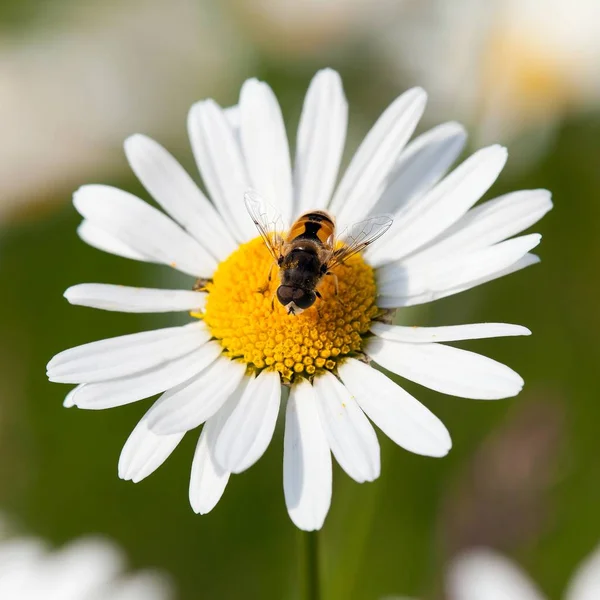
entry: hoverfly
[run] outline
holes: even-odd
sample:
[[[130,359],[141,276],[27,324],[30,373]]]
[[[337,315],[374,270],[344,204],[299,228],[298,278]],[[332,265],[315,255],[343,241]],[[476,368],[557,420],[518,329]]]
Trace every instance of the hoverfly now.
[[[392,218],[387,215],[372,217],[349,227],[340,238],[336,238],[335,218],[325,210],[315,210],[304,213],[294,222],[285,235],[283,221],[276,209],[268,204],[255,191],[247,191],[244,198],[247,209],[274,260],[269,276],[270,281],[273,267],[277,266],[279,270],[280,284],[276,292],[277,299],[287,310],[288,314],[297,315],[313,305],[317,298],[323,299],[317,288],[324,276],[333,276],[337,294],[337,276],[332,270],[351,256],[360,252],[384,234],[392,224]]]

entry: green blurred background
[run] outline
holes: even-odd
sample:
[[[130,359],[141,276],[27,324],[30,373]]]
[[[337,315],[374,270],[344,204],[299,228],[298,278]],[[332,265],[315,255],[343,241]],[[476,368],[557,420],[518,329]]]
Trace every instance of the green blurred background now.
[[[261,462],[232,480],[221,502],[209,516],[195,516],[186,498],[195,437],[189,434],[167,463],[139,485],[117,479],[117,462],[122,445],[145,409],[138,404],[95,413],[61,407],[67,387],[46,382],[44,365],[57,351],[89,341],[162,326],[186,317],[124,315],[68,306],[61,293],[72,284],[92,281],[144,286],[173,284],[175,275],[160,267],[113,257],[85,246],[75,234],[79,219],[69,202],[73,190],[85,183],[106,182],[148,198],[127,168],[120,143],[137,130],[157,137],[193,172],[184,126],[188,106],[209,95],[225,106],[234,104],[243,79],[253,75],[269,81],[280,99],[290,132],[295,129],[307,84],[314,71],[327,65],[340,70],[350,105],[349,155],[384,107],[410,85],[429,83],[440,93],[423,126],[454,118],[466,121],[473,140],[470,151],[489,140],[489,109],[483,105],[493,79],[483,59],[510,16],[503,2],[486,3],[487,21],[471,25],[477,36],[456,30],[449,12],[465,10],[465,0],[440,13],[436,2],[330,2],[293,5],[282,0],[208,2],[203,0],[100,2],[5,0],[0,4],[0,291],[0,510],[17,520],[21,529],[59,544],[89,532],[105,534],[124,546],[134,567],[157,566],[172,575],[181,600],[233,598],[299,599],[302,538],[286,514],[282,488],[282,427]],[[600,540],[600,453],[598,272],[600,263],[600,97],[563,76],[564,64],[556,65],[552,85],[523,77],[517,60],[514,88],[495,121],[494,139],[509,145],[509,164],[492,191],[494,196],[510,190],[544,187],[553,191],[556,208],[534,229],[545,237],[539,251],[543,263],[473,290],[400,315],[405,323],[438,325],[486,321],[518,323],[533,329],[532,338],[469,342],[466,346],[512,366],[527,382],[519,398],[496,402],[478,402],[448,397],[406,383],[406,387],[444,421],[453,436],[454,448],[444,460],[408,454],[381,436],[383,465],[380,480],[359,486],[335,467],[333,505],[320,536],[325,599],[371,600],[393,594],[438,598],[445,562],[454,552],[474,544],[492,545],[518,560],[551,598],[558,598],[575,566]],[[474,65],[462,74],[460,61],[425,49],[451,34],[471,44]],[[540,47],[553,46],[550,29],[539,28]],[[454,87],[436,87],[436,71],[447,78],[451,70]],[[470,103],[462,100],[464,88],[471,86]],[[551,56],[542,67],[552,72]]]

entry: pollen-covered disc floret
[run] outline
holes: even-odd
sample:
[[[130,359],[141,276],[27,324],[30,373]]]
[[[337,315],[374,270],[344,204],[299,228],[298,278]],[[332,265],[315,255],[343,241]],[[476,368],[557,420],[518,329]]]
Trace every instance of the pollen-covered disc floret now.
[[[335,276],[325,276],[317,289],[323,298],[299,315],[289,315],[274,296],[280,281],[275,267],[269,283],[268,279],[273,260],[261,237],[241,246],[220,264],[211,282],[206,285],[208,296],[204,312],[196,315],[204,319],[212,334],[223,346],[226,354],[232,358],[241,360],[257,370],[268,368],[278,371],[284,381],[290,381],[296,373],[310,376],[322,369],[333,370],[340,359],[360,352],[364,335],[368,332],[372,320],[379,311],[376,305],[376,286],[373,270],[359,254],[351,257],[343,264],[335,268],[338,284],[337,295],[335,288]]]

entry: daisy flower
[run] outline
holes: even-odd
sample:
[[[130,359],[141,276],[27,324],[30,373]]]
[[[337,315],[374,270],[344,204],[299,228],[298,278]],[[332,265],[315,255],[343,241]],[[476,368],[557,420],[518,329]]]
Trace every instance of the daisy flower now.
[[[49,551],[43,542],[34,538],[15,538],[0,542],[0,597],[4,600],[168,600],[173,596],[167,580],[157,572],[149,571],[123,575],[125,560],[118,548],[104,539],[84,538],[77,540],[58,550]]]
[[[507,559],[489,550],[481,549],[471,551],[455,560],[450,569],[448,580],[448,591],[450,600],[545,600],[546,596],[537,587],[517,566]],[[600,597],[600,549],[596,549],[578,568],[571,579],[563,596],[565,600],[595,600]]]
[[[168,265],[190,276],[189,290],[142,289],[106,284],[82,284],[69,288],[64,295],[73,304],[123,312],[190,312],[190,324],[93,342],[60,353],[47,364],[50,381],[75,384],[64,405],[88,409],[112,408],[162,393],[137,425],[123,448],[119,463],[119,477],[138,482],[163,464],[187,432],[204,424],[193,459],[189,495],[194,511],[207,514],[221,498],[231,474],[244,471],[261,457],[273,437],[284,386],[290,388],[285,414],[283,473],[285,499],[291,519],[300,529],[313,530],[321,528],[332,500],[332,455],[356,482],[374,481],[380,473],[379,443],[371,421],[405,450],[429,456],[445,456],[452,444],[446,427],[425,407],[371,363],[444,394],[479,399],[497,399],[517,395],[524,382],[513,370],[488,358],[444,344],[453,341],[530,334],[523,326],[491,323],[429,328],[391,326],[390,311],[457,293],[538,262],[530,252],[541,240],[536,233],[507,240],[531,225],[552,207],[548,191],[540,190],[514,192],[472,208],[497,178],[507,159],[506,149],[496,146],[481,149],[445,176],[463,148],[466,133],[457,123],[445,123],[408,142],[425,108],[426,94],[414,88],[397,98],[374,124],[336,187],[347,126],[347,105],[339,75],[328,68],[318,73],[310,84],[301,114],[293,169],[282,113],[269,86],[252,78],[243,85],[238,106],[224,110],[211,100],[196,103],[189,112],[188,126],[193,152],[211,202],[170,154],[156,142],[137,134],[125,141],[126,154],[133,171],[164,212],[126,192],[104,185],[85,185],[75,193],[74,206],[84,218],[78,233],[91,246],[128,258]],[[324,277],[319,289],[322,299],[299,315],[291,315],[273,298],[279,278],[266,279],[274,261],[244,206],[244,194],[251,188],[262,194],[288,224],[305,211],[326,208],[337,220],[338,232],[372,214],[391,213],[394,225],[374,245],[335,268],[336,278]]]
[[[597,109],[600,90],[600,38],[598,31],[600,4],[595,0],[574,0],[568,3],[558,0],[539,1],[535,0],[461,0],[450,4],[442,0],[430,0],[404,11],[401,19],[389,20],[387,28],[377,31],[377,44],[383,45],[383,52],[400,72],[411,71],[417,80],[424,81],[435,97],[435,114],[447,114],[448,108],[476,126],[479,140],[517,140],[524,134],[531,139],[526,150],[546,151],[559,121],[567,116]],[[399,35],[398,26],[406,28]],[[465,85],[457,86],[455,81],[461,81]]]
[[[65,189],[94,173],[115,173],[114,148],[134,127],[152,127],[154,131],[171,132],[182,110],[196,98],[198,88],[220,93],[230,89],[251,60],[248,45],[216,6],[202,0],[174,0],[166,3],[161,0],[121,0],[108,9],[103,3],[72,3],[53,13],[51,30],[26,27],[14,38],[4,40],[0,47],[0,129],[3,133],[0,148],[0,222],[9,222],[18,215],[35,215],[40,204],[62,195]],[[24,165],[28,165],[28,176],[24,176]],[[55,143],[59,138],[70,143]]]

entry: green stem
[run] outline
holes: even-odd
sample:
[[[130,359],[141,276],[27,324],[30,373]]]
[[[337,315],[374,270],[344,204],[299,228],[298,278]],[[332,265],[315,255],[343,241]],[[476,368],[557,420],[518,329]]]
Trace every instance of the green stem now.
[[[304,549],[304,569],[305,573],[303,585],[304,591],[303,600],[321,600],[319,561],[319,544],[318,531],[313,532],[306,532],[302,533]]]

